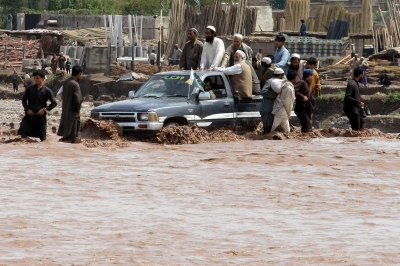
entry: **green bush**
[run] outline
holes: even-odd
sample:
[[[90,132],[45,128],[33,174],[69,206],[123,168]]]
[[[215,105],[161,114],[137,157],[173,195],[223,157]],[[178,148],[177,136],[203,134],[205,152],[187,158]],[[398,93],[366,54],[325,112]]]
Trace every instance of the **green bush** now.
[[[384,99],[388,96],[386,94],[381,92],[378,92],[376,93],[371,96],[371,100],[376,99]]]
[[[394,92],[390,92],[384,100],[385,105],[387,103],[391,103],[400,102],[400,92],[398,91],[392,91]]]
[[[315,100],[319,101],[323,101],[327,103],[334,102],[339,102],[344,100],[345,93],[344,91],[340,91],[340,92],[333,94],[323,94]]]

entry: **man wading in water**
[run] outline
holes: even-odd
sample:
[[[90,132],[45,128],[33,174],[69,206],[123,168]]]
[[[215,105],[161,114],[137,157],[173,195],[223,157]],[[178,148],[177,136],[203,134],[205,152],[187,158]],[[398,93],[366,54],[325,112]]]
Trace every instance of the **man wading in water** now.
[[[48,87],[44,85],[44,81],[45,77],[44,71],[40,70],[35,70],[32,75],[34,78],[34,85],[29,86],[22,97],[22,104],[25,111],[25,115],[21,123],[21,126],[18,133],[21,135],[21,138],[26,138],[29,136],[34,137],[38,137],[42,141],[46,140],[46,134],[47,122],[46,113],[56,107],[57,103],[55,97],[53,93]],[[47,107],[47,101],[52,103]]]
[[[63,86],[62,99],[62,112],[59,129],[56,135],[62,136],[61,141],[65,141],[73,143],[79,143],[81,142],[78,136],[80,125],[80,112],[82,101],[82,96],[79,83],[82,75],[82,69],[78,66],[74,66],[72,69],[72,77],[64,82]]]

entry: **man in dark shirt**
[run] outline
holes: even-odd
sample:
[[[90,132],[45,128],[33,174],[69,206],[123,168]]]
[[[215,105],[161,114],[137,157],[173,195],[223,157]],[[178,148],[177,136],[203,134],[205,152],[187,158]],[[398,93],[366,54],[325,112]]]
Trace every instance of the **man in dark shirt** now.
[[[347,117],[349,118],[352,130],[364,130],[365,119],[360,116],[359,108],[365,105],[360,99],[359,88],[359,82],[363,77],[364,72],[362,68],[356,67],[353,73],[353,79],[349,80],[347,85],[346,90],[344,101],[344,111]]]
[[[21,123],[21,126],[18,133],[21,135],[21,138],[27,138],[28,136],[41,138],[39,139],[43,142],[46,138],[47,118],[46,113],[56,107],[57,103],[53,93],[48,87],[44,85],[45,73],[41,70],[35,70],[32,75],[34,79],[35,84],[28,87],[25,91],[22,97],[22,104],[25,111],[25,115]],[[47,107],[47,101],[52,102]]]
[[[14,92],[17,92],[18,91],[19,81],[19,76],[16,72],[15,70],[12,76],[13,88]]]
[[[72,77],[68,79],[63,83],[62,102],[62,111],[59,129],[57,134],[62,137],[59,141],[65,141],[75,143],[79,143],[80,141],[79,137],[80,117],[80,112],[82,101],[82,96],[80,88],[79,82],[82,76],[82,70],[80,66],[74,66],[72,69]]]
[[[301,21],[300,34],[300,36],[306,36],[306,27],[307,29],[305,21],[303,19],[299,20]]]
[[[198,31],[194,28],[192,28],[188,30],[188,34],[187,35],[189,40],[185,45],[181,53],[179,65],[180,69],[189,70],[193,69],[194,70],[198,69],[200,67],[201,57],[203,49],[203,43],[198,40],[197,39]]]
[[[69,75],[70,73],[70,71],[72,63],[71,63],[69,59],[67,59],[66,66],[66,71]]]

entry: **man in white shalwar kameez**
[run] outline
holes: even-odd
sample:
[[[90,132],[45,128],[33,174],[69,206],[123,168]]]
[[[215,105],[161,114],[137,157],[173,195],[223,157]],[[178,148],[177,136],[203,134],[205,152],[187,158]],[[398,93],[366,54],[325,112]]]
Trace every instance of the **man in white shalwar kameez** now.
[[[216,31],[215,27],[211,26],[207,26],[205,31],[205,35],[206,41],[203,45],[203,49],[202,53],[200,66],[200,70],[210,70],[213,68],[220,66],[224,56],[225,52],[225,48],[224,43],[221,39],[216,37]]]
[[[274,103],[272,114],[274,114],[274,121],[272,126],[271,131],[275,131],[279,126],[283,133],[290,133],[289,119],[291,115],[292,107],[295,99],[294,84],[296,80],[297,76],[297,72],[291,69],[288,73],[287,80],[274,79],[271,83],[271,87],[278,95]]]

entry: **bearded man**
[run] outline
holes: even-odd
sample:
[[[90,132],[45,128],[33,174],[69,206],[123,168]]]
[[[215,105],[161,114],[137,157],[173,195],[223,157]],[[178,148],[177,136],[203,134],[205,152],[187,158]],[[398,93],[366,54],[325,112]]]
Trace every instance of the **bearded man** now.
[[[212,70],[225,73],[226,75],[230,76],[231,83],[233,87],[234,92],[243,99],[247,100],[252,98],[252,73],[249,65],[245,61],[245,55],[243,51],[239,50],[234,54],[234,65],[230,67],[226,68],[218,67],[213,68]]]
[[[212,68],[219,67],[223,58],[225,51],[225,47],[223,41],[219,38],[216,37],[216,31],[215,27],[211,26],[207,26],[205,31],[205,35],[206,41],[203,46],[203,50],[201,58],[200,70],[211,70]]]

